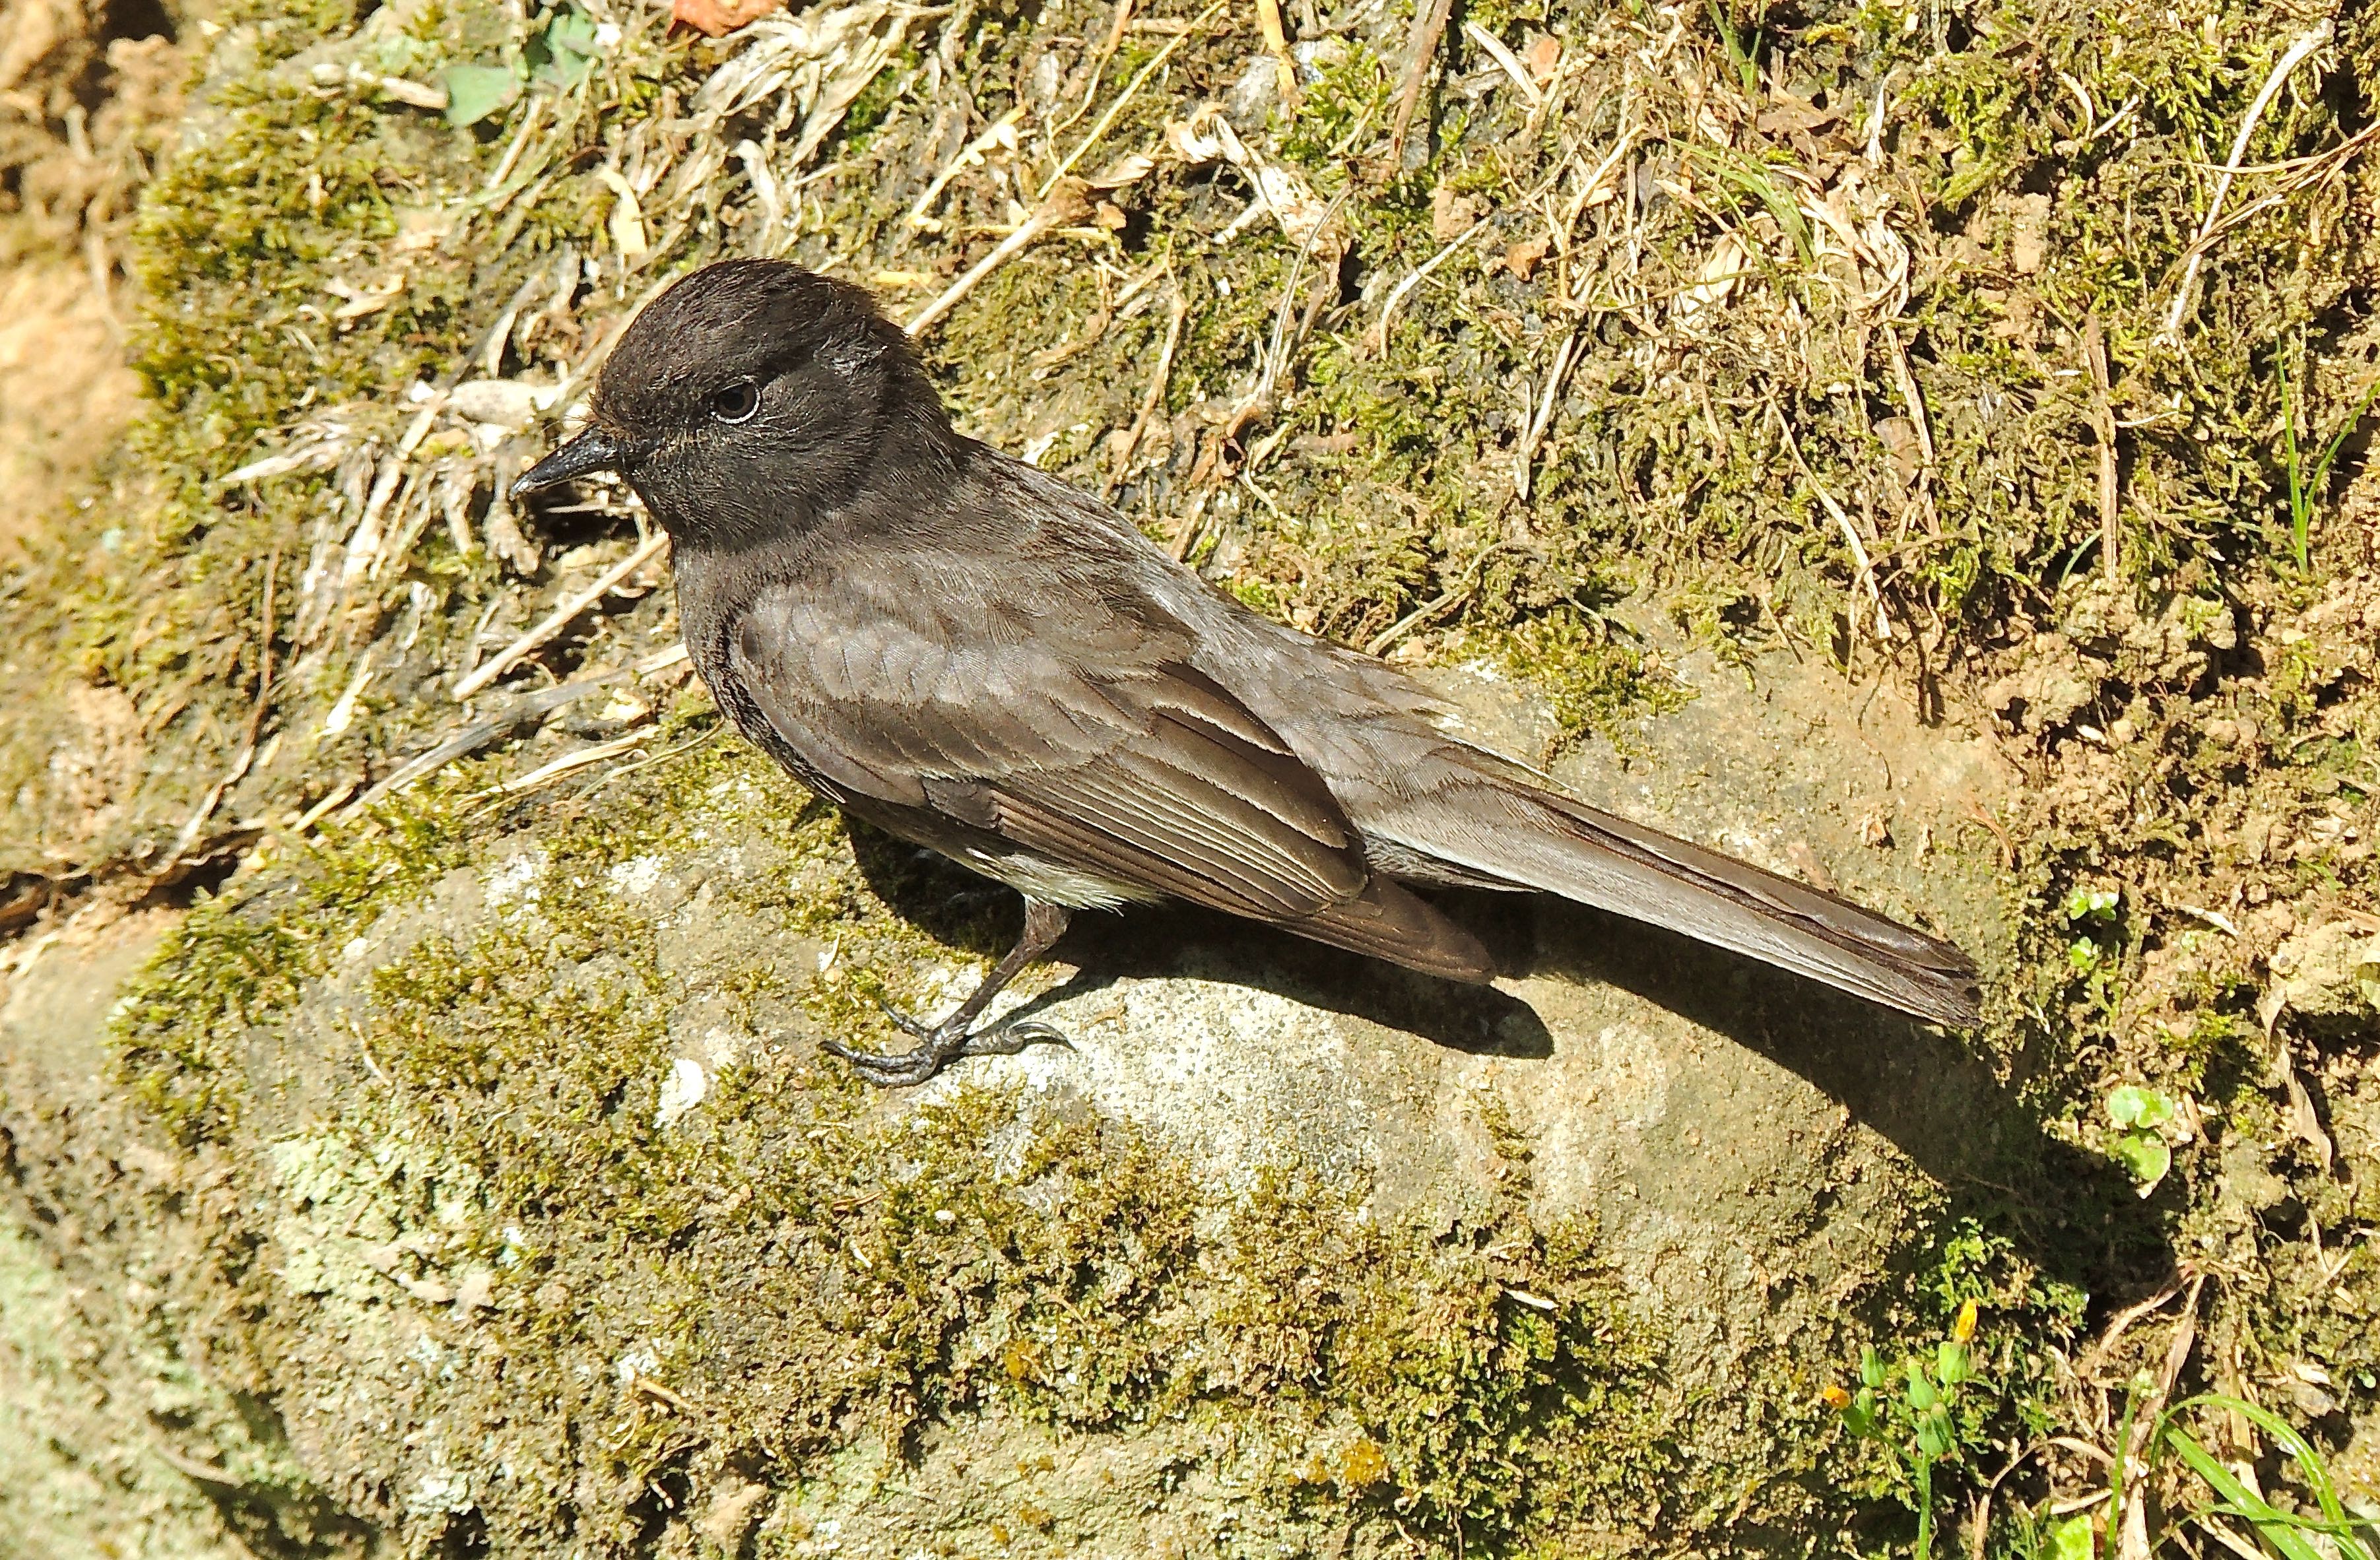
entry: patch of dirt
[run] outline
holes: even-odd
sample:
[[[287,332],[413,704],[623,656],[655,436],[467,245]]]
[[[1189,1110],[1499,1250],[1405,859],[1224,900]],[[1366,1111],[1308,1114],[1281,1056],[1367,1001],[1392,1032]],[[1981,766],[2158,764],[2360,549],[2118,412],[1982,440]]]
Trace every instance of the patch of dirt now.
[[[120,0],[91,7],[67,0],[18,0],[0,13],[0,561],[16,553],[36,527],[47,527],[131,422],[140,407],[140,384],[128,362],[127,322],[139,308],[122,272],[121,250],[138,195],[179,113],[180,82],[188,63],[173,40],[174,22],[155,0]]]

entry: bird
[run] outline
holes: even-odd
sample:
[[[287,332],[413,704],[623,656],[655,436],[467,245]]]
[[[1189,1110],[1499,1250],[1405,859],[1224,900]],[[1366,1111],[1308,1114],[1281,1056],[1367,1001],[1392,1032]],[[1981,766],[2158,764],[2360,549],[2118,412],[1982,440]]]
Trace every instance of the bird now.
[[[969,996],[937,1023],[886,1010],[917,1045],[889,1055],[827,1039],[823,1046],[876,1085],[916,1085],[960,1057],[1008,1053],[1064,1036],[1034,1021],[977,1022],[1007,983],[1049,953],[1079,911],[1184,901],[1454,982],[1487,984],[1499,973],[1487,949],[1426,894],[1439,889],[1551,894],[1714,944],[1924,1021],[1961,1027],[1979,1021],[1974,967],[1958,947],[1838,897],[1586,804],[1526,766],[1465,739],[1449,707],[1398,668],[1256,612],[1160,549],[1121,513],[1056,477],[957,431],[916,345],[862,287],[781,260],[716,260],[672,283],[631,320],[596,376],[583,429],[516,478],[515,499],[603,472],[623,478],[670,538],[680,623],[691,661],[735,727],[807,786],[856,818],[1016,890],[1026,902],[1022,935]]]

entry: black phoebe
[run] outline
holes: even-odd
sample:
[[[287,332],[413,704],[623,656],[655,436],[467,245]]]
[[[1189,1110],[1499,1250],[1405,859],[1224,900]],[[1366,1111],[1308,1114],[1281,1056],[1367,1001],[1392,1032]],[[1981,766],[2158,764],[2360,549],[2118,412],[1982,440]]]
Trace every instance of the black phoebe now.
[[[1026,900],[1024,936],[969,998],[937,1026],[895,1017],[921,1044],[900,1057],[827,1046],[880,1085],[921,1082],[951,1059],[1057,1037],[1044,1025],[971,1026],[1002,986],[1052,947],[1077,909],[1181,898],[1446,978],[1484,984],[1494,973],[1485,949],[1406,885],[1555,893],[1730,949],[1921,1018],[1963,1026],[1978,1017],[1972,965],[1958,949],[1840,900],[1557,794],[1528,769],[1451,735],[1440,703],[1386,664],[1256,615],[1156,548],[1119,513],[1038,470],[955,432],[913,345],[862,288],[770,260],[710,265],[672,285],[630,325],[600,375],[587,429],[517,480],[516,496],[607,469],[625,478],[672,538],[681,616],[691,659],[737,728],[811,788],[870,824],[1016,889]]]

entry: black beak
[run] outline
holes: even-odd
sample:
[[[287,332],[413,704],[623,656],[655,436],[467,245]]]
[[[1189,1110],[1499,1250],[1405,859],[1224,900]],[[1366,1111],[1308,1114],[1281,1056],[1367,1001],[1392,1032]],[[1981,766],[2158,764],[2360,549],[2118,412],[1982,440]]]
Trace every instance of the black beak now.
[[[592,426],[523,473],[509,488],[509,497],[516,501],[523,496],[598,472],[619,470],[623,462],[631,453],[625,442],[617,440],[600,426]]]

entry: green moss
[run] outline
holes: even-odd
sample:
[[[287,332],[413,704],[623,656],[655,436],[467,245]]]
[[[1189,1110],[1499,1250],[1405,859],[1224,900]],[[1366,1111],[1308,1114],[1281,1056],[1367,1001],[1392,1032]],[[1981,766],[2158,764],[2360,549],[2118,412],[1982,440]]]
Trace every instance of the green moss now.
[[[1493,642],[1507,670],[1547,695],[1558,727],[1558,748],[1593,733],[1624,745],[1631,743],[1637,720],[1680,708],[1692,697],[1692,691],[1667,674],[1654,656],[1620,637],[1609,623],[1593,622],[1572,611],[1528,619]]]

